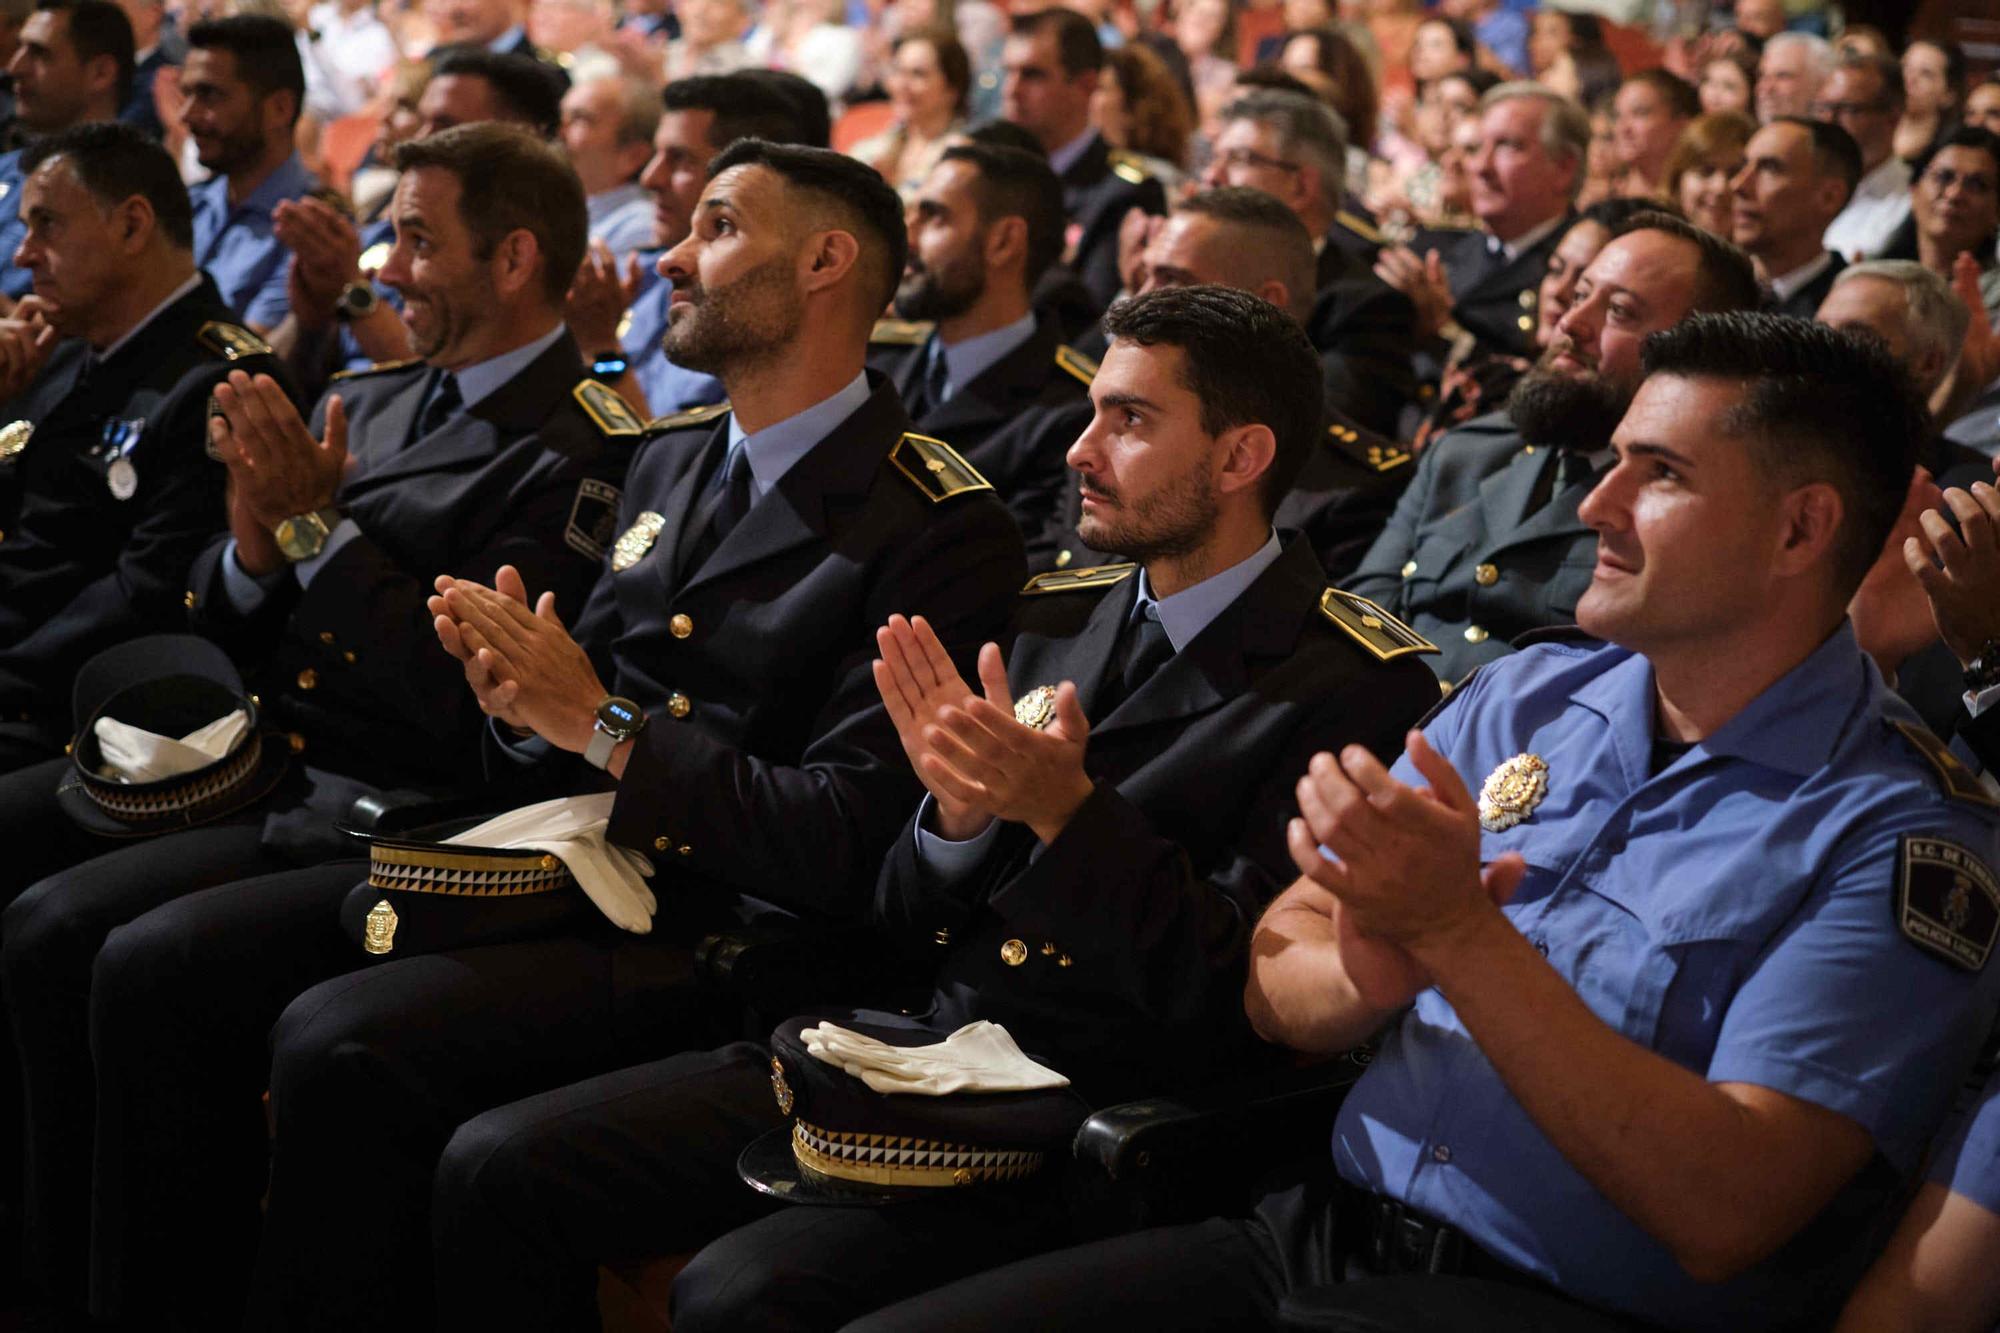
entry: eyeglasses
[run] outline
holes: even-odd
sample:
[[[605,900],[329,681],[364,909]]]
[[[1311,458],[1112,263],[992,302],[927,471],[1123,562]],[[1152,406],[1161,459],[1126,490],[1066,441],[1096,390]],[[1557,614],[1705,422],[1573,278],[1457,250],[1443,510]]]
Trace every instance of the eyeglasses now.
[[[1924,178],[1929,181],[1939,194],[1947,192],[1955,186],[1962,186],[1967,195],[1977,198],[1992,195],[1996,189],[1993,178],[1976,174],[1961,174],[1949,168],[1935,167],[1927,171]]]
[[[1300,169],[1300,164],[1271,157],[1247,148],[1234,148],[1217,154],[1217,161],[1228,167],[1245,167],[1256,166],[1275,170],[1296,171]]]
[[[1816,102],[1811,110],[1816,119],[1826,120],[1873,113],[1878,114],[1889,110],[1889,104],[1881,101],[1869,102]]]

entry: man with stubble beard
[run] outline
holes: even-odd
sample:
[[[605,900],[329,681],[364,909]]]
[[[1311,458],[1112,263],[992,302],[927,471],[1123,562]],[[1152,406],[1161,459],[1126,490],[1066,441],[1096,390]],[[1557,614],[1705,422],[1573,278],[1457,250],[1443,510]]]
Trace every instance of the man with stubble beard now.
[[[1506,409],[1469,422],[1427,447],[1390,521],[1347,586],[1395,613],[1443,651],[1429,662],[1447,684],[1510,651],[1513,639],[1531,629],[1573,622],[1577,600],[1591,581],[1597,537],[1578,517],[1578,506],[1610,463],[1609,440],[1641,380],[1639,353],[1643,338],[1694,313],[1757,309],[1758,292],[1752,261],[1733,246],[1667,214],[1645,213],[1631,218],[1585,271],[1548,351],[1512,393]]]

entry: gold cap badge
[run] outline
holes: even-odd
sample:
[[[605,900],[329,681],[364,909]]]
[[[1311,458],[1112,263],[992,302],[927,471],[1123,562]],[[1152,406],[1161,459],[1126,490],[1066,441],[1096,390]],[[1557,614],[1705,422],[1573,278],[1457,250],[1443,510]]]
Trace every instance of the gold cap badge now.
[[[1548,765],[1538,755],[1523,753],[1500,763],[1485,780],[1479,794],[1479,821],[1483,829],[1492,832],[1504,831],[1525,820],[1543,800],[1548,790]]]
[[[366,914],[364,930],[364,950],[373,955],[385,955],[392,952],[395,932],[400,920],[388,900],[383,898]]]

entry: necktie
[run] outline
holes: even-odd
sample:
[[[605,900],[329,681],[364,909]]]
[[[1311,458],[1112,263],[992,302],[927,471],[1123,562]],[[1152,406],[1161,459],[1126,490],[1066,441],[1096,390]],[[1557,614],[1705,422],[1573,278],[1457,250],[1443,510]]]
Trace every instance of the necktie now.
[[[1173,657],[1175,650],[1159,618],[1156,603],[1149,601],[1134,608],[1123,629],[1111,664],[1096,701],[1099,717],[1106,715],[1128,698]]]
[[[723,443],[726,453],[720,464],[712,472],[703,497],[690,517],[681,546],[680,570],[684,576],[701,567],[728,534],[747,513],[753,503],[752,476],[745,448],[740,445],[730,446],[725,439]]]
[[[417,438],[425,437],[438,431],[462,405],[462,396],[454,376],[447,371],[437,371],[418,419]]]
[[[949,367],[941,345],[934,341],[930,347],[924,380],[924,392],[926,411],[934,411],[946,402],[950,390]]]
[[[1586,482],[1594,476],[1594,469],[1586,455],[1571,449],[1555,447],[1548,450],[1552,456],[1543,466],[1535,481],[1526,515],[1531,516],[1540,512],[1556,497],[1579,483]]]

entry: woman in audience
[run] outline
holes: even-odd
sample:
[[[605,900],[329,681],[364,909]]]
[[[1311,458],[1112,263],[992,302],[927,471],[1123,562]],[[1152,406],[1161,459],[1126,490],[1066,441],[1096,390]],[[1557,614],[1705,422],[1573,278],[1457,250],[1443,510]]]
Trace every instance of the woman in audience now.
[[[1235,61],[1238,39],[1235,7],[1232,0],[1186,0],[1174,10],[1174,38],[1188,64],[1189,78],[1195,94],[1198,123],[1206,125],[1229,99],[1237,70]]]
[[[907,33],[895,43],[884,82],[898,119],[889,129],[854,146],[850,154],[873,167],[907,198],[911,196],[944,149],[947,137],[962,126],[972,77],[966,50],[948,28],[928,28]]]
[[[1590,137],[1586,159],[1584,180],[1578,191],[1575,202],[1578,208],[1585,208],[1607,199],[1618,197],[1621,168],[1615,130],[1615,118],[1611,98],[1607,96],[1592,105],[1589,111]]]
[[[798,74],[818,87],[836,113],[854,88],[861,72],[864,52],[860,34],[844,22],[845,10],[842,0],[773,0],[764,8],[763,21],[744,43],[756,63]]]
[[[1956,121],[1965,88],[1966,71],[1963,53],[1954,43],[1920,40],[1911,43],[1902,54],[1902,65],[1905,87],[1905,112],[1895,131],[1894,152],[1909,162],[1921,161]]]
[[[1282,68],[1307,82],[1341,117],[1346,126],[1351,153],[1369,153],[1378,137],[1380,112],[1376,78],[1369,59],[1351,31],[1343,25],[1330,25],[1297,31],[1288,36],[1280,57]]]
[[[1480,97],[1498,81],[1484,70],[1467,68],[1431,82],[1416,108],[1416,141],[1427,156],[1402,176],[1400,199],[1416,219],[1429,226],[1468,226],[1465,214],[1469,208],[1468,155],[1460,136],[1469,121],[1473,129],[1470,148],[1477,152]]]
[[[1704,114],[1735,113],[1745,115],[1753,114],[1753,91],[1756,74],[1756,58],[1746,50],[1738,49],[1711,57],[1701,65],[1698,93]]]
[[[1757,126],[1747,115],[1727,112],[1700,116],[1683,129],[1667,161],[1663,185],[1664,196],[1676,203],[1691,223],[1726,241],[1731,237],[1733,204],[1730,183],[1745,161],[1745,148]]]
[[[1091,119],[1108,146],[1144,157],[1147,171],[1158,178],[1171,198],[1183,187],[1193,116],[1179,85],[1160,57],[1143,44],[1134,43],[1106,52],[1098,88],[1091,101]]]
[[[1638,71],[1626,79],[1613,100],[1613,126],[1621,175],[1619,196],[1641,198],[1670,197],[1662,193],[1667,161],[1682,131],[1700,111],[1696,89],[1669,71],[1657,67]]]

